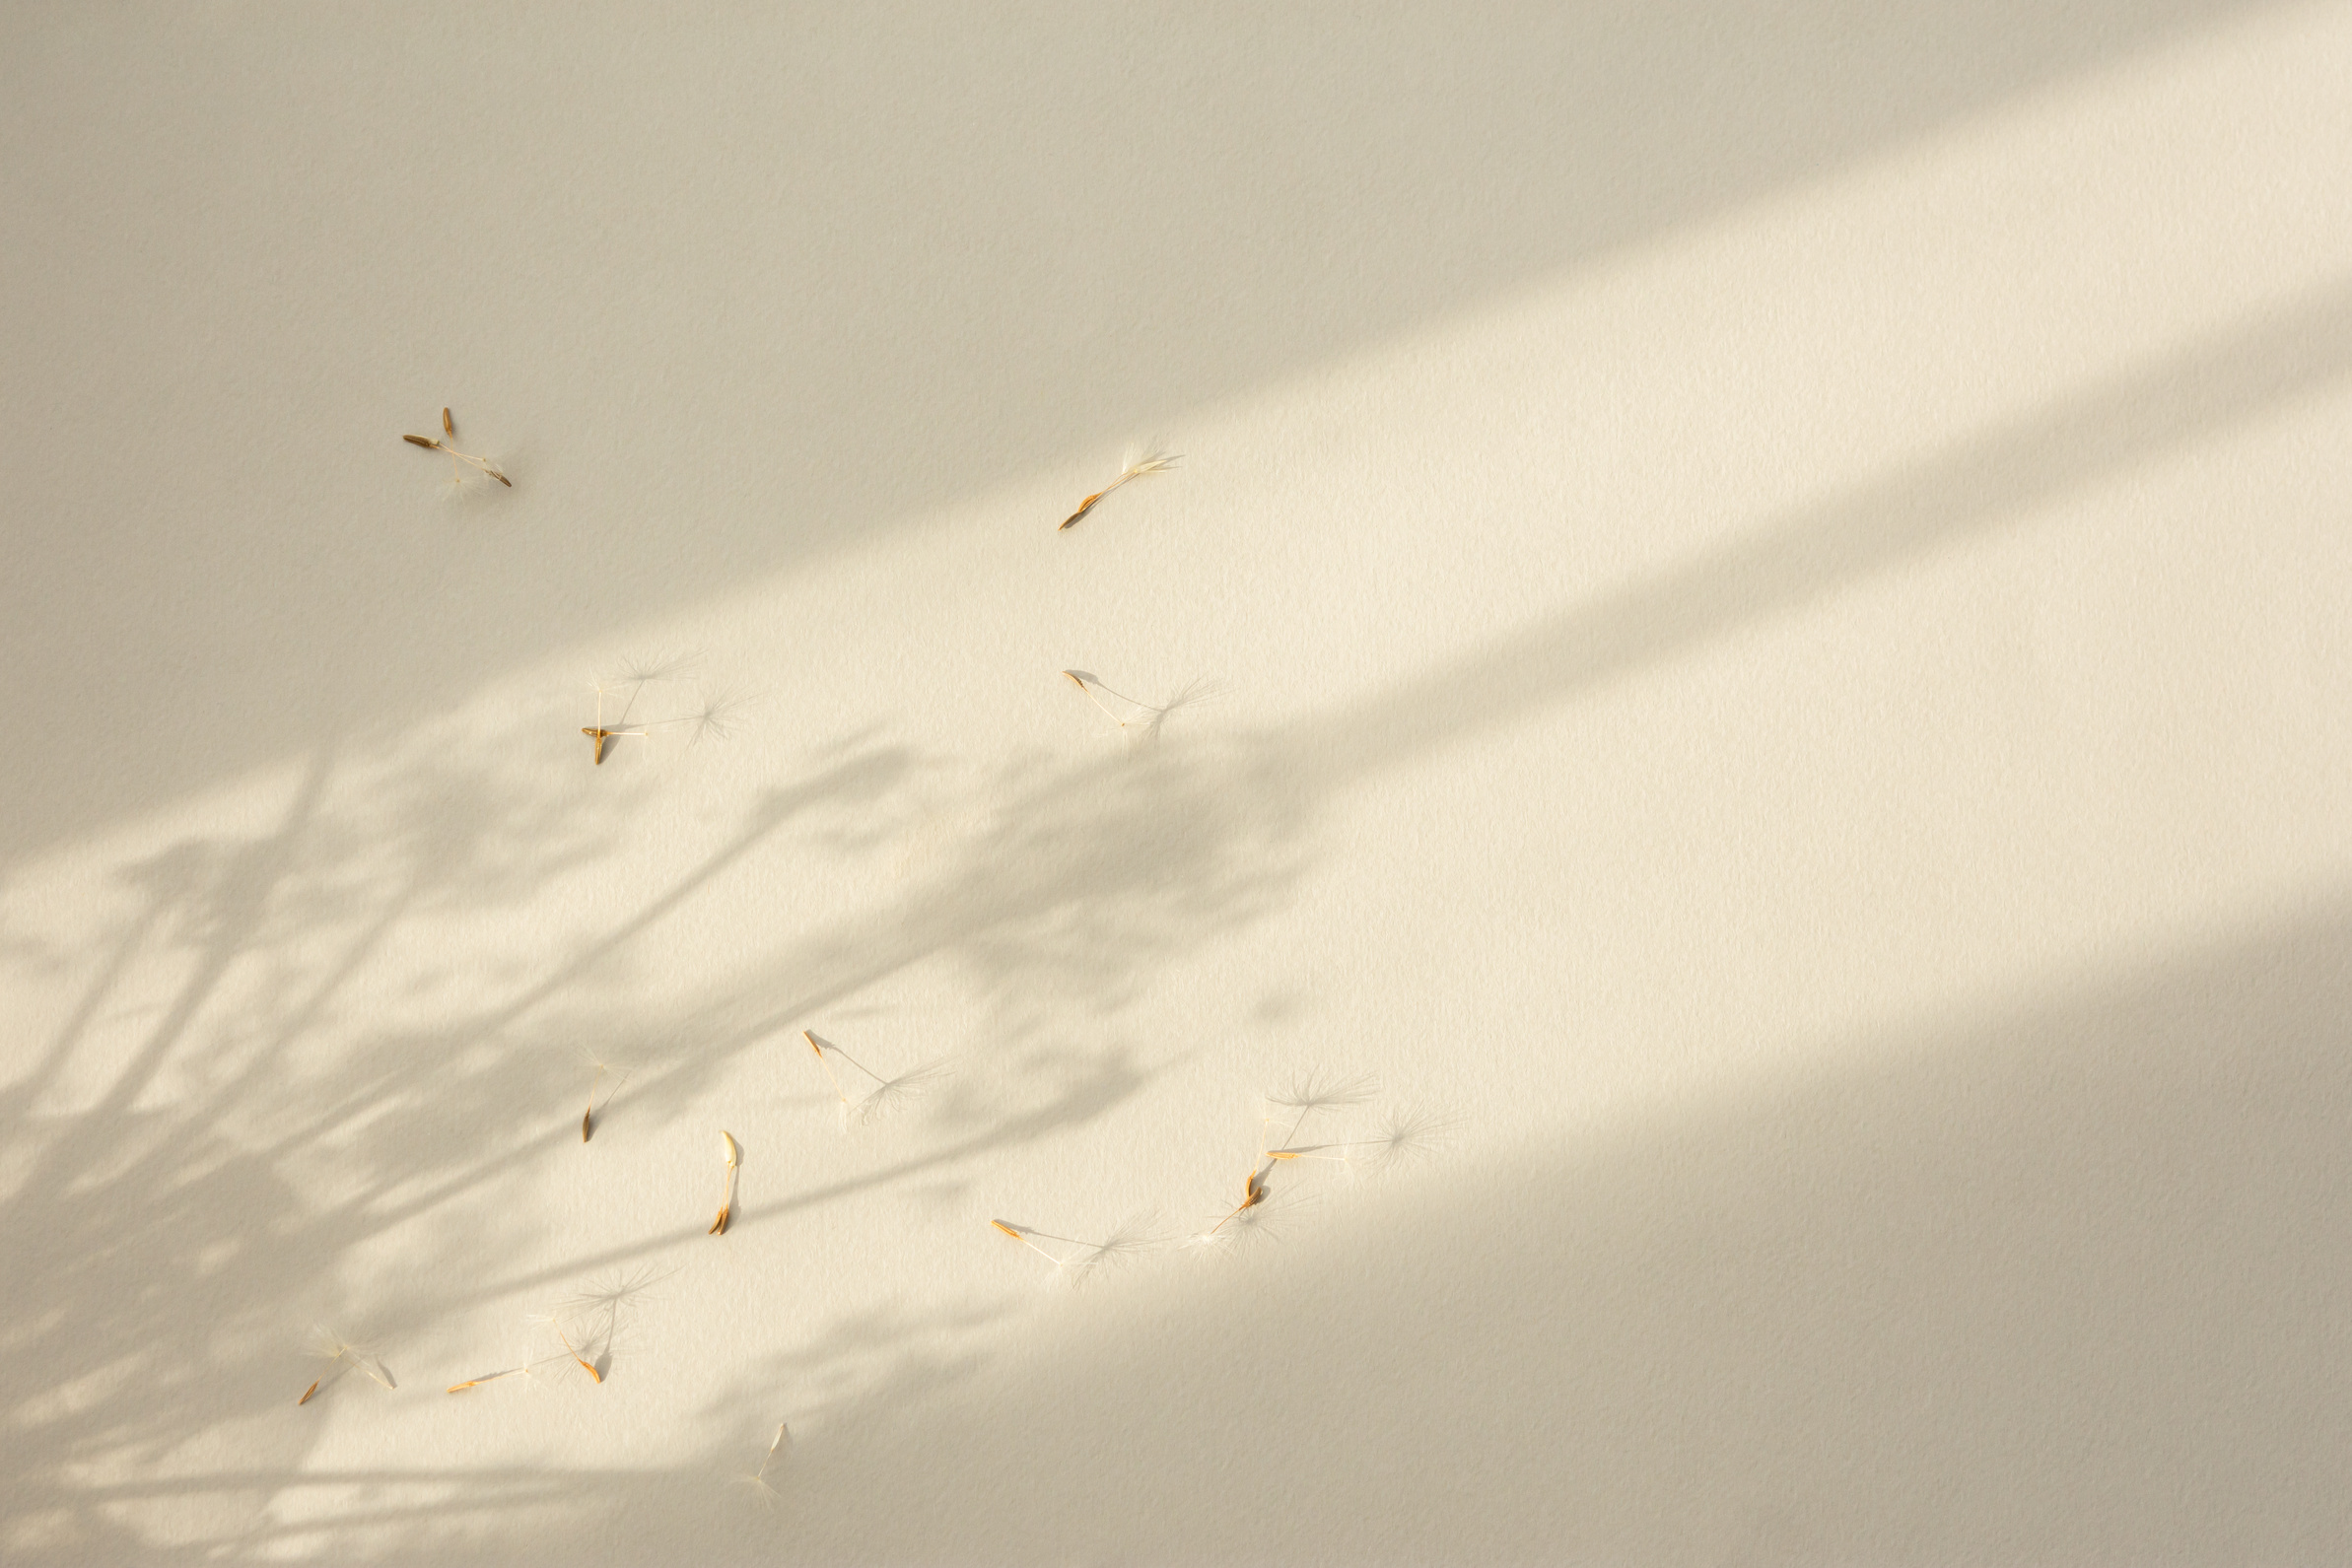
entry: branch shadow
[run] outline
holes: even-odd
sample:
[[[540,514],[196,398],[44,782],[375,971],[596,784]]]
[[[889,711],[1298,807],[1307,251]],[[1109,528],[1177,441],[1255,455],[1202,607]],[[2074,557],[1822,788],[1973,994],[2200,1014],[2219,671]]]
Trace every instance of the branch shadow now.
[[[399,1520],[395,1482],[352,1483],[375,1501],[299,1530],[255,1523],[271,1496],[335,1484],[306,1479],[307,1426],[286,1418],[304,1380],[289,1373],[289,1342],[309,1316],[371,1339],[412,1333],[464,1304],[661,1252],[660,1236],[492,1284],[464,1265],[381,1270],[364,1291],[346,1281],[344,1264],[402,1226],[424,1222],[435,1259],[493,1261],[514,1250],[529,1220],[486,1199],[508,1179],[577,1138],[574,1075],[549,1071],[581,1039],[652,1029],[605,972],[720,876],[793,834],[822,839],[842,816],[881,809],[920,773],[923,759],[899,746],[864,739],[754,799],[734,833],[626,919],[493,992],[426,984],[401,938],[535,909],[611,852],[633,804],[624,788],[586,793],[444,760],[421,738],[410,752],[359,761],[332,743],[315,753],[270,830],[181,838],[117,866],[118,917],[91,946],[86,987],[31,1072],[0,1095],[0,1141],[14,1161],[0,1208],[0,1245],[18,1266],[4,1290],[12,1353],[0,1390],[29,1440],[8,1450],[0,1530],[15,1551],[137,1562],[183,1540],[192,1520],[236,1519],[241,1549]],[[1122,762],[1025,778],[1020,815],[880,918],[896,941],[865,949],[866,926],[820,928],[790,955],[804,996],[846,996],[908,965],[978,952],[1010,987],[1021,964],[1102,955],[1088,1009],[1116,1007],[1125,976],[1276,899],[1273,859],[1237,870],[1233,850],[1272,842],[1231,828],[1204,774],[1170,748],[1141,767]],[[1070,1042],[1067,1009],[1032,1010],[1001,1031],[1009,1092],[962,1103],[943,1142],[868,1174],[746,1207],[745,1231],[876,1186],[907,1183],[1093,1119],[1141,1091],[1164,1066],[1118,1042]],[[631,1116],[674,1120],[772,1023],[726,1021],[720,1006],[631,1080]],[[1141,870],[1119,860],[1140,836],[1159,852]],[[354,1380],[332,1380],[317,1401],[371,1395]]]
[[[635,804],[626,785],[582,793],[527,773],[450,760],[421,741],[389,757],[325,742],[302,769],[274,825],[249,834],[200,833],[132,853],[109,873],[117,909],[56,1032],[0,1094],[0,1249],[12,1261],[0,1293],[10,1357],[0,1387],[17,1430],[0,1465],[0,1534],[11,1546],[133,1562],[160,1550],[153,1509],[74,1505],[77,1488],[102,1475],[135,1481],[130,1496],[171,1494],[170,1476],[226,1455],[298,1487],[309,1427],[285,1419],[308,1378],[290,1352],[310,1320],[395,1338],[444,1311],[450,1280],[404,1268],[354,1292],[342,1265],[401,1224],[424,1215],[452,1257],[513,1241],[517,1224],[459,1201],[553,1146],[574,1082],[545,1070],[554,1054],[620,1005],[591,980],[596,965],[804,811],[891,786],[908,760],[885,746],[831,760],[754,802],[739,833],[629,920],[489,1007],[404,944],[418,930],[513,918],[573,878],[594,875]],[[311,1403],[375,1393],[329,1371]],[[42,962],[42,978],[63,985],[75,966]]]
[[[773,1431],[772,1367],[749,1379],[710,1452],[658,1475],[543,1477],[564,1521],[462,1545],[420,1517],[374,1561],[559,1561],[588,1548],[627,1561],[690,1549],[726,1561],[1023,1561],[2180,1563],[2339,1560],[2352,1546],[2341,1477],[2352,1444],[2341,1324],[2352,1268],[2332,1235],[2352,1193],[2342,1135],[2352,1097],[2341,1020],[2352,1007],[2352,903],[2339,899],[2297,920],[2199,949],[2152,954],[2122,979],[2074,981],[1967,1024],[1854,1039],[1774,1080],[1567,1145],[1442,1167],[1291,1244],[1275,1268],[1191,1274],[1128,1301],[1114,1328],[1067,1328],[1012,1365],[941,1345],[942,1325],[886,1318],[840,1324],[796,1370],[829,1390],[828,1421],[796,1436],[776,1515],[721,1503],[719,1477]]]

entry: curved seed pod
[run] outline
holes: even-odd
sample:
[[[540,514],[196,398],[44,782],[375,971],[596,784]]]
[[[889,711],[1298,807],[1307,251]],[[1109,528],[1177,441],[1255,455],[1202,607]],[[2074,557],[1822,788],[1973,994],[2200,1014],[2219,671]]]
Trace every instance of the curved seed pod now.
[[[1082,519],[1108,495],[1133,479],[1166,471],[1174,465],[1180,454],[1154,454],[1143,458],[1130,465],[1113,481],[1101,490],[1085,498],[1074,511],[1059,525],[1059,530],[1067,530]]]

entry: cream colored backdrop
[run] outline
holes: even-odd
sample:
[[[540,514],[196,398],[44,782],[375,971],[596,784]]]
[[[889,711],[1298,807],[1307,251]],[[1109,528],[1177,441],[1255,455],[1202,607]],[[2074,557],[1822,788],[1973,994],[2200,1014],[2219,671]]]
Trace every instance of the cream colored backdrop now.
[[[1663,3],[1474,7],[19,7],[0,46],[7,810],[0,827],[0,1545],[22,1562],[1432,1561],[2320,1562],[2352,1555],[2346,1021],[2352,1014],[2352,6],[2183,0]],[[1199,1249],[1266,1146],[1261,1094],[1373,1075],[1376,1098],[1315,1117],[1300,1141],[1441,1128],[1411,1160],[1279,1163],[1266,1206]],[[741,699],[731,737],[628,739],[590,766],[591,682],[639,659],[690,655],[702,684],[649,689],[639,718],[717,691]],[[803,1028],[880,1070],[951,1068],[891,1120],[842,1127]],[[1095,1269],[1060,1271],[987,1223],[1166,1241]],[[408,444],[445,406],[516,483],[463,485]],[[1150,735],[1119,730],[1058,672],[1073,666],[1155,706],[1190,691]],[[1185,455],[1058,533],[1075,502],[1154,445]],[[372,1346],[393,1388],[305,1354],[314,1324]],[[722,1128],[743,1148],[733,1223],[713,1238]],[[591,1057],[629,1069],[583,1145]]]

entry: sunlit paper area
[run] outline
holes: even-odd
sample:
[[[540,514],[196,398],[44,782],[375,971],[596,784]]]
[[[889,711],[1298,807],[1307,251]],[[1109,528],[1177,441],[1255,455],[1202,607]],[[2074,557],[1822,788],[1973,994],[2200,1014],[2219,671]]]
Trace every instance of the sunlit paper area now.
[[[0,1555],[33,1563],[1431,1562],[2317,1563],[2352,1557],[2352,5],[2151,1],[1213,8],[24,7],[0,46],[7,782],[0,825]],[[1132,461],[1181,455],[1057,528]]]

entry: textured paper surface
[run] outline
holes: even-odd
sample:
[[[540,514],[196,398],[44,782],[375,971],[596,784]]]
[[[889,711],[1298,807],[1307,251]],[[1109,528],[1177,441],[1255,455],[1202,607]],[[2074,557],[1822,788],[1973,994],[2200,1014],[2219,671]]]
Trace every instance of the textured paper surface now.
[[[1,1546],[28,1562],[2317,1562],[2352,1553],[2345,1322],[2352,723],[2352,7],[1993,1],[1929,7],[865,8],[765,18],[692,8],[21,8],[0,56],[8,810],[0,828]],[[1280,1161],[1233,1246],[1180,1247],[1240,1201],[1270,1090],[1372,1076],[1376,1097],[1309,1120],[1299,1142],[1372,1137],[1390,1116],[1447,1119],[1446,1144],[1380,1168]],[[585,740],[599,677],[686,654],[701,681],[646,688],[631,722],[738,697],[734,734]],[[804,1028],[884,1075],[944,1059],[952,1074],[885,1120],[842,1127]],[[1072,1281],[988,1224],[1171,1241]],[[511,492],[401,443],[448,407]],[[1122,732],[1059,672],[1074,667],[1171,714]],[[1150,449],[1184,456],[1057,532],[1076,502]],[[305,1352],[313,1325],[368,1345],[395,1387]],[[713,1237],[725,1130],[742,1151],[730,1225]],[[583,1144],[591,1057],[628,1069]]]

